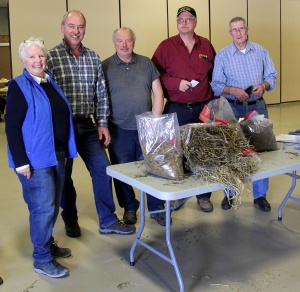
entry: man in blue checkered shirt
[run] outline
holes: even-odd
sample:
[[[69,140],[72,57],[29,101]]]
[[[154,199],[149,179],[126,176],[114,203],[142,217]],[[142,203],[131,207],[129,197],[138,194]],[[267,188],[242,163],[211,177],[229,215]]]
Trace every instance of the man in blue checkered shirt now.
[[[86,20],[83,14],[79,11],[73,10],[66,13],[63,17],[61,25],[61,31],[64,36],[63,41],[48,52],[47,57],[48,70],[52,74],[53,78],[62,89],[71,105],[77,149],[91,175],[93,187],[95,203],[99,219],[99,232],[102,234],[108,234],[113,233],[127,235],[135,232],[135,227],[125,224],[116,217],[115,210],[115,205],[113,199],[111,179],[106,173],[106,167],[110,164],[105,149],[109,145],[111,138],[108,128],[109,104],[100,57],[93,51],[83,46],[82,41],[85,34],[86,24]],[[78,223],[78,219],[76,203],[76,193],[71,176],[73,165],[73,159],[68,159],[66,166],[65,181],[61,203],[62,212],[62,216],[65,223],[66,234],[71,237],[76,237],[81,236],[81,230]]]
[[[241,17],[235,17],[229,21],[229,32],[233,40],[231,44],[219,51],[216,56],[214,66],[211,86],[216,96],[224,96],[230,104],[236,119],[243,118],[251,111],[254,110],[268,118],[268,113],[267,106],[263,97],[264,91],[269,91],[275,88],[277,75],[276,69],[268,52],[265,48],[258,44],[248,41],[248,28],[245,19]],[[268,178],[253,182],[253,190],[254,206],[260,210],[266,212],[270,211],[271,207],[266,198],[269,185]],[[229,196],[225,195],[221,205],[222,209],[227,210],[231,208],[230,200],[233,194],[230,190]]]

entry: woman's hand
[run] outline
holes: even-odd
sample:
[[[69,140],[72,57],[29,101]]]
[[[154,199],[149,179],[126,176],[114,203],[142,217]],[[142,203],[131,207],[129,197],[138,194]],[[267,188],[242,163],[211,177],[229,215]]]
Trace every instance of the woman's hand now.
[[[20,170],[16,171],[17,173],[24,176],[28,179],[31,177],[31,171],[30,166],[27,167]]]

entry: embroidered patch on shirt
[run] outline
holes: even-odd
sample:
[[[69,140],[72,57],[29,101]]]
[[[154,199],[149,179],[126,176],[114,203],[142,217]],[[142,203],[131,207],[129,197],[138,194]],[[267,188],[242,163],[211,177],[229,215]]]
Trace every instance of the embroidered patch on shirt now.
[[[208,59],[208,56],[203,54],[199,54],[199,58]]]

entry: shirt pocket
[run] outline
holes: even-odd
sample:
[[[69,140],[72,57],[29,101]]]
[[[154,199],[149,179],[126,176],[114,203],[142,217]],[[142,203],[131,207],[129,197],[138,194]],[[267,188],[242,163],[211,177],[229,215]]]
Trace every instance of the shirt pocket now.
[[[206,76],[212,72],[213,66],[212,62],[207,58],[203,56],[204,57],[200,57],[200,55],[196,62],[190,63],[192,64],[191,67],[194,73],[198,76]],[[194,79],[200,79],[198,78],[200,77],[196,78]]]

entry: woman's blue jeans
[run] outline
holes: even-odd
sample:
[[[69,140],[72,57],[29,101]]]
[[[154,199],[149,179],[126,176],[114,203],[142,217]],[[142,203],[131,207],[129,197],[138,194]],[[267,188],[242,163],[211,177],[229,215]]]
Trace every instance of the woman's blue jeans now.
[[[28,206],[29,213],[30,235],[33,246],[33,252],[32,256],[37,263],[45,263],[53,259],[50,250],[51,245],[53,242],[52,232],[58,215],[61,196],[64,180],[65,158],[65,151],[56,152],[58,163],[56,166],[49,167],[41,169],[31,169],[31,176],[28,180],[25,176],[16,173],[22,185],[23,197]]]

